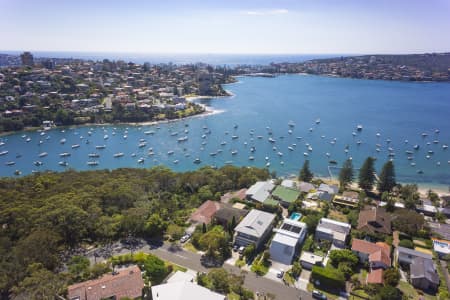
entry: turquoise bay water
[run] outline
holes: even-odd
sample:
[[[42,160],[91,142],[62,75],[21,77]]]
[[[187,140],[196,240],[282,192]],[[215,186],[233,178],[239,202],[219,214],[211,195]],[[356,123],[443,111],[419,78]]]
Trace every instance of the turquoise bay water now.
[[[239,82],[224,86],[235,96],[201,101],[220,113],[170,123],[151,126],[118,125],[68,128],[63,133],[60,128],[48,131],[45,135],[35,132],[18,133],[1,138],[6,145],[0,146],[0,152],[7,150],[8,154],[0,156],[0,176],[14,176],[14,170],[20,170],[23,176],[35,170],[64,170],[57,162],[67,161],[68,167],[80,170],[102,168],[167,166],[177,171],[191,170],[206,165],[222,166],[227,163],[243,166],[249,165],[263,167],[269,162],[269,169],[280,175],[297,174],[307,155],[315,175],[329,176],[329,160],[336,160],[339,167],[347,157],[352,157],[355,168],[359,168],[366,156],[377,157],[377,169],[389,159],[388,152],[395,153],[394,160],[398,181],[442,186],[450,186],[450,149],[446,150],[441,146],[450,143],[450,84],[375,81],[296,75],[284,75],[274,78],[260,78],[240,77]],[[99,161],[98,166],[87,166],[89,160]],[[64,152],[72,153],[65,160],[58,155]],[[99,153],[99,158],[89,158],[88,153]],[[177,139],[187,135],[187,141],[178,143]],[[124,157],[115,158],[114,153],[124,152]],[[147,144],[140,148],[140,139],[145,139]],[[107,145],[103,150],[96,149],[95,145]],[[42,161],[42,166],[34,166],[34,161]],[[415,144],[420,145],[419,151],[412,150]],[[38,157],[41,152],[48,152],[46,157]],[[140,157],[146,159],[141,165],[137,162]],[[364,127],[360,132],[356,128],[358,123]],[[63,145],[59,143],[62,137],[68,141]],[[155,131],[153,135],[146,135],[145,131]],[[153,148],[153,155],[148,155],[149,147]],[[268,141],[269,136],[275,139],[274,144]],[[294,128],[288,125],[289,121],[295,122]],[[72,149],[73,144],[79,144],[80,148]],[[200,164],[193,163],[196,158],[201,160]],[[32,138],[29,143],[22,135]],[[11,166],[5,166],[10,161],[16,162]],[[337,173],[336,168],[331,168],[333,175]],[[106,133],[110,139],[103,140]],[[414,154],[404,154],[408,150]],[[320,124],[315,123],[320,117]],[[251,155],[255,160],[248,160]],[[423,138],[422,133],[429,134]],[[308,143],[312,150],[308,151]]]

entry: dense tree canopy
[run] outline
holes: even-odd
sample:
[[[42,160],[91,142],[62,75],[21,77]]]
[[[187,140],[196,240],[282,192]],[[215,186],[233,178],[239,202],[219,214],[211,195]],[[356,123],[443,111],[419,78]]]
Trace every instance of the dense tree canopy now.
[[[17,294],[27,291],[27,287],[31,286],[35,276],[49,277],[45,271],[53,272],[60,269],[62,253],[81,244],[106,243],[129,236],[144,237],[162,236],[169,227],[171,233],[178,234],[178,226],[184,226],[193,208],[197,207],[208,197],[218,195],[231,190],[243,188],[259,180],[265,180],[269,177],[268,170],[252,168],[241,168],[227,166],[217,170],[207,167],[192,172],[176,173],[161,167],[150,169],[124,169],[77,172],[71,170],[61,173],[48,172],[17,178],[0,178],[0,294],[8,294],[15,285]],[[37,263],[41,269],[30,271],[28,267]],[[83,277],[82,264],[76,276]]]
[[[310,182],[313,178],[314,176],[310,169],[309,164],[309,160],[305,160],[305,161],[301,169],[299,174],[299,178],[301,181]]]
[[[341,188],[345,188],[353,181],[354,173],[352,161],[351,159],[347,159],[344,163],[340,171],[339,176],[339,180],[340,186]]]
[[[385,163],[379,176],[378,189],[381,193],[386,191],[389,192],[395,187],[396,183],[394,165],[392,161],[389,161]]]

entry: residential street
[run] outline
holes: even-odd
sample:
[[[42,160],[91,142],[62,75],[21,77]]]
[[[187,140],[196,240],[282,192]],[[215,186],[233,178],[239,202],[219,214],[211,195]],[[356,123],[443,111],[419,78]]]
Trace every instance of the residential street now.
[[[292,287],[285,286],[284,284],[259,276],[251,272],[246,273],[244,286],[260,294],[265,293],[265,294],[270,293],[276,296],[276,299],[288,300],[301,299],[313,299],[310,293],[305,292]],[[147,243],[133,251],[138,252],[152,253],[163,259],[193,270],[200,272],[208,272],[208,269],[201,265],[200,260],[201,255],[179,248],[174,249],[169,243],[164,243],[164,244],[154,249],[150,249],[151,247]],[[223,267],[228,271],[235,274],[240,274],[242,270],[237,267],[225,263]],[[131,251],[126,249],[122,249],[119,251],[113,251],[113,255],[129,253]],[[92,250],[88,256],[92,263],[94,261],[94,256]]]

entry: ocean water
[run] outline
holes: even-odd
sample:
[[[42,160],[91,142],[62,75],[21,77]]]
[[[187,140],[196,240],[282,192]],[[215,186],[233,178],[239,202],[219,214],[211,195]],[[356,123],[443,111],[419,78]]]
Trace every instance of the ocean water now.
[[[42,135],[38,132],[21,132],[1,138],[6,145],[0,146],[0,152],[7,150],[8,154],[0,156],[0,176],[14,176],[15,170],[20,170],[23,176],[35,170],[65,170],[57,163],[65,160],[58,155],[66,151],[72,155],[66,158],[69,167],[78,170],[127,167],[151,167],[157,165],[165,165],[177,171],[192,170],[205,165],[222,166],[226,164],[266,167],[280,175],[286,176],[296,174],[305,160],[309,159],[312,170],[317,175],[323,176],[336,175],[339,170],[328,162],[335,159],[339,167],[346,158],[352,158],[355,169],[359,168],[367,156],[377,157],[376,166],[378,170],[391,157],[394,161],[398,181],[447,188],[450,184],[450,149],[445,150],[442,146],[450,144],[450,83],[420,83],[362,80],[300,75],[283,75],[275,78],[240,77],[238,82],[224,86],[233,96],[200,101],[217,113],[174,122],[150,126],[115,125],[66,128],[63,133],[61,128],[51,130]],[[99,161],[98,166],[87,166],[89,160]],[[90,159],[88,153],[98,153],[101,157]],[[177,142],[178,138],[188,136],[187,142]],[[104,150],[95,149],[95,145],[106,145]],[[139,147],[141,138],[148,143],[143,147]],[[115,158],[114,154],[124,152],[124,157]],[[34,161],[42,161],[42,166],[35,166]],[[140,157],[146,160],[141,164],[137,162]],[[80,148],[72,149],[73,144],[79,144]],[[362,125],[363,129],[359,132],[356,125]],[[419,150],[414,150],[413,145],[420,145]],[[200,164],[193,163],[196,158],[201,160]],[[11,166],[4,165],[11,161],[16,163]],[[38,157],[43,152],[49,153],[44,157]],[[59,143],[62,138],[67,140],[65,144]],[[150,147],[154,155],[148,155]],[[25,142],[27,137],[31,138],[31,142]],[[274,139],[274,144],[269,141],[270,137]],[[289,126],[291,120],[296,126]],[[144,134],[154,130],[154,134]],[[389,152],[396,154],[388,157]],[[110,137],[105,140],[105,133]]]
[[[338,57],[344,54],[281,54],[277,55],[273,54],[209,54],[205,53],[201,54],[167,54],[127,53],[90,52],[72,52],[32,51],[33,55],[38,58],[72,58],[99,61],[105,59],[131,61],[135,63],[143,63],[148,62],[154,64],[166,63],[183,64],[188,64],[200,62],[213,65],[226,65],[230,66],[245,65],[267,65],[274,62],[275,63],[288,62],[292,63],[296,62],[300,62],[312,59]],[[16,55],[20,55],[23,51],[0,51],[2,53]]]

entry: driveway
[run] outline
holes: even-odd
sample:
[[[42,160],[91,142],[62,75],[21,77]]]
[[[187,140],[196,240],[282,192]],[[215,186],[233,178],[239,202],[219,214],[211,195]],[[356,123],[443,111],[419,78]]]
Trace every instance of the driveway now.
[[[295,284],[296,284],[296,288],[301,289],[299,290],[307,291],[307,286],[309,282],[311,274],[311,271],[304,269],[303,269],[298,279]]]

